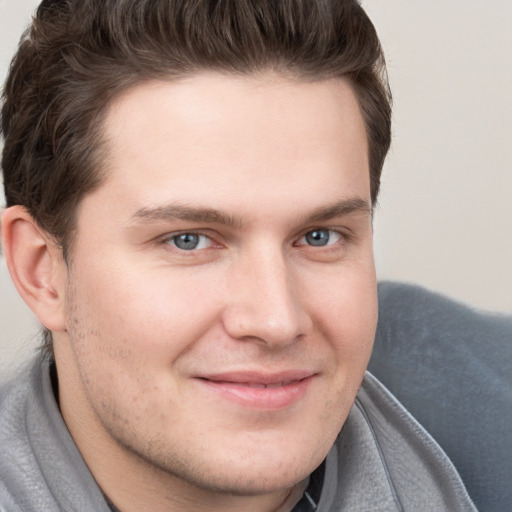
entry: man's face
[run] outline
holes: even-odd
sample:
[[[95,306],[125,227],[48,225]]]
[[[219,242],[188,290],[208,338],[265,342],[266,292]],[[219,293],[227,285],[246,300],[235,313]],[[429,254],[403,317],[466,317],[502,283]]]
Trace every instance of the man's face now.
[[[365,129],[353,92],[343,81],[298,82],[271,75],[237,78],[211,73],[176,82],[143,84],[127,92],[113,104],[106,118],[107,180],[99,189],[85,197],[78,210],[78,234],[71,258],[66,291],[66,331],[54,335],[62,411],[71,432],[100,485],[114,473],[172,479],[174,486],[244,494],[267,493],[288,488],[308,475],[324,458],[345,421],[367,366],[376,324],[376,287],[372,251],[369,173]]]

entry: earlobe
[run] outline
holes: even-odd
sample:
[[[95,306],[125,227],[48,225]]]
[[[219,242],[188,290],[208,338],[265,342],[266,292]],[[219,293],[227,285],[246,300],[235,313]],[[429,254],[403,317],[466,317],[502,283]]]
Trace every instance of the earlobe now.
[[[24,207],[18,205],[6,209],[2,216],[2,245],[7,265],[16,288],[24,300],[45,327],[53,332],[65,330],[64,305],[64,291],[66,268],[61,249],[54,243],[48,235],[36,222]]]

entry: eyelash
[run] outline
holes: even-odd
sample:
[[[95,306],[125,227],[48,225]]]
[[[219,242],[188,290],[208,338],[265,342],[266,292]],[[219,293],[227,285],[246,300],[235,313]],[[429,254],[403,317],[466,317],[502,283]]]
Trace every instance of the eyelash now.
[[[327,243],[324,245],[316,245],[313,243],[300,244],[296,241],[296,245],[305,245],[311,247],[317,247],[322,248],[326,247],[330,248],[340,242],[344,241],[347,237],[339,231],[331,229],[325,228],[315,228],[306,232],[299,240],[306,239],[310,235],[320,234],[327,233]],[[333,233],[335,237],[334,243],[331,241],[332,235]]]
[[[184,249],[177,246],[175,242],[181,237],[190,236],[199,238],[199,245],[206,240],[209,240],[211,244],[215,244],[211,236],[205,234],[200,232],[190,231],[182,231],[184,232],[175,233],[165,236],[165,238],[161,239],[162,244],[167,245],[173,245],[173,248],[183,253],[191,252],[190,253],[200,250],[204,250],[210,247],[202,247],[198,248],[196,247],[189,249]]]
[[[181,253],[191,253],[204,250],[209,248],[216,243],[215,242],[210,235],[204,233],[191,230],[192,231],[184,231],[167,235],[159,241],[164,245],[171,245],[173,248]],[[327,250],[332,250],[337,245],[342,244],[350,240],[350,236],[338,230],[326,228],[314,228],[308,230],[298,238],[298,240],[292,245],[302,247],[323,248]],[[179,237],[190,236],[199,238],[198,244],[201,245],[201,241],[209,240],[210,243],[209,247],[194,247],[189,249],[185,249],[177,246],[176,243]],[[316,233],[328,233],[327,242],[325,245],[316,245],[309,243],[300,243],[301,241],[306,239],[307,236]],[[335,240],[331,243],[331,239],[333,234],[335,235]]]

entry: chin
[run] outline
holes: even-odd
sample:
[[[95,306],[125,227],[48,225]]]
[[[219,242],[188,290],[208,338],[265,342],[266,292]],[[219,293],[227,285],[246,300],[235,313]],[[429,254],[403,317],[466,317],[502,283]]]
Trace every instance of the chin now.
[[[219,491],[236,495],[259,495],[280,492],[291,488],[309,476],[322,462],[327,454],[316,449],[309,457],[302,451],[293,454],[293,450],[286,450],[286,454],[279,450],[268,450],[264,449],[255,454],[234,460],[232,456],[227,460],[220,462],[216,470],[205,476],[209,479],[211,487]],[[303,443],[299,448],[304,448]]]
[[[208,493],[238,496],[257,496],[287,491],[310,475],[321,463],[327,454],[316,450],[313,456],[305,457],[304,451],[296,450],[271,449],[269,445],[263,446],[259,449],[253,445],[252,452],[248,450],[243,453],[235,448],[223,453],[216,453],[214,457],[205,458],[198,454],[195,458],[195,463],[191,464],[192,458],[182,459],[182,464],[175,458],[157,461],[152,461],[154,467],[159,466],[161,470],[196,488]]]
[[[245,473],[227,474],[221,473],[205,475],[194,482],[196,486],[210,492],[236,496],[259,496],[287,491],[294,486],[306,478],[315,468],[310,468],[300,471],[282,466],[284,467],[274,470],[252,471]]]

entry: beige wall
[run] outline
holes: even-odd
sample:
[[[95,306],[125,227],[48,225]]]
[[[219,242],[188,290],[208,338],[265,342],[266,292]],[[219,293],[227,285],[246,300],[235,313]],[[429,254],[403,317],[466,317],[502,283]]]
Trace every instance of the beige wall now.
[[[512,202],[510,198],[512,187],[512,3],[508,0],[363,0],[385,46],[395,103],[395,122],[393,147],[385,168],[380,209],[376,218],[376,253],[380,277],[419,282],[483,308],[512,312]]]
[[[380,278],[414,281],[441,291],[482,308],[512,312],[512,202],[509,198],[512,187],[512,68],[512,1],[505,0],[363,0],[363,4],[375,22],[387,54],[390,78],[395,100],[395,122],[393,147],[385,169],[382,195],[375,222],[377,266]],[[0,368],[24,357],[24,347],[32,345],[36,327],[10,284],[4,264],[0,261]],[[36,2],[28,0],[0,0],[0,77],[5,75],[9,59],[16,46],[18,37]]]

